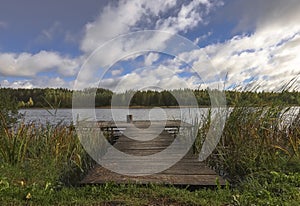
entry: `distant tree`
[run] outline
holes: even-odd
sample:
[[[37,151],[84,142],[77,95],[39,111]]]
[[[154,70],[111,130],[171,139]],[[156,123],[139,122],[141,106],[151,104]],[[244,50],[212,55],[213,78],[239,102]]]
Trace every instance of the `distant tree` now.
[[[30,97],[27,103],[27,106],[30,107],[34,106],[34,103],[31,97]]]
[[[18,107],[21,108],[25,107],[26,105],[24,101],[19,101],[18,103]]]

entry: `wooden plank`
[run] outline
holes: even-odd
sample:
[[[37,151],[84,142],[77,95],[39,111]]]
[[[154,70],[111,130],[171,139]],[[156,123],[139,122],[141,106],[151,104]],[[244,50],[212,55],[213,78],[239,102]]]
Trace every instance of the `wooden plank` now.
[[[155,139],[144,141],[138,140],[134,140],[130,138],[126,137],[128,138],[124,138],[123,135],[118,138],[118,142],[119,142],[123,144],[124,143],[122,142],[127,143],[125,142],[132,143],[135,141],[139,142],[137,143],[150,142],[168,142],[170,143],[174,141],[174,137],[173,136],[171,140],[170,137],[161,136],[159,139]]]
[[[171,167],[168,169],[160,173],[161,174],[166,174],[183,175],[187,174],[185,175],[216,175],[216,173],[212,170],[209,168],[202,165],[197,165],[199,166],[192,166],[183,167],[185,166],[175,167]],[[147,174],[148,173],[144,173],[140,171],[135,173],[140,176],[143,175]],[[128,166],[128,169],[132,168],[132,166]],[[134,171],[131,173],[134,174]],[[99,165],[96,167],[100,167]],[[98,171],[99,173],[99,170]]]
[[[212,186],[216,185],[216,181],[217,177],[214,175],[156,175],[154,179],[152,176],[147,176],[142,178],[140,177],[111,177],[113,178],[106,177],[99,179],[100,178],[95,178],[91,180],[86,182],[82,182],[82,184],[103,184],[109,182],[115,182],[119,184],[137,183],[138,184],[147,184],[152,183],[152,184],[183,185],[188,185],[193,186],[197,185],[206,186]],[[224,181],[219,179],[220,184],[223,185],[226,183]]]
[[[133,125],[140,128],[146,128],[150,126],[150,125],[153,127],[160,127],[165,124],[165,128],[184,127],[190,127],[194,126],[188,123],[177,120],[167,120],[166,122],[164,121],[133,121],[133,123],[129,123],[120,121],[112,121],[108,122],[104,121],[98,121],[97,124],[100,128],[108,128],[106,127],[113,128],[118,128],[116,127],[123,128],[127,128],[133,126]],[[92,122],[89,124],[93,125],[96,123]]]
[[[221,178],[214,174],[182,174],[184,175],[178,174],[163,174],[163,173],[145,176],[129,176],[117,174],[110,171],[100,166],[95,168],[94,168],[93,172],[88,175],[81,183],[84,184],[100,184],[108,182],[125,183],[138,183],[142,184],[153,183],[163,184],[184,185],[216,185],[216,179],[218,178],[221,184],[225,184],[225,181]]]
[[[190,167],[189,169],[172,169],[174,170],[169,169],[162,172],[159,174],[178,175],[212,175],[216,176],[216,174],[209,169],[193,170],[192,171]]]
[[[122,175],[111,171],[97,164],[80,183],[85,184],[100,184],[108,182],[123,183],[138,183],[142,184],[153,183],[163,184],[184,185],[215,185],[217,177],[221,185],[226,182],[202,162],[198,161],[198,155],[194,155],[191,149],[183,158],[182,155],[175,153],[178,151],[170,151],[163,161],[154,161],[149,158],[138,159],[133,162],[126,160],[119,156],[115,155],[110,155],[107,160],[109,160],[109,165],[116,168],[128,169],[133,176]],[[156,135],[156,129],[152,130],[137,130],[132,128],[132,124],[121,122],[114,123],[110,122],[98,122],[99,126],[108,130],[115,128],[116,130],[116,125],[126,128],[126,131],[118,138],[113,146],[120,151],[129,154],[137,156],[146,156],[158,153],[166,149],[174,140],[174,136],[165,130],[155,138],[151,140],[143,141],[136,140],[129,138],[130,137],[134,137],[136,139],[151,137],[151,135]],[[164,171],[157,174],[148,175],[147,171],[154,167],[165,167],[165,161],[171,161],[179,157],[180,160],[174,165]],[[174,120],[176,121],[167,121],[166,128],[177,128],[181,125],[188,128],[193,127],[190,124]],[[149,127],[150,123],[149,121],[133,121],[134,125],[141,128]],[[159,125],[163,122],[157,121],[155,122],[151,122],[151,126]],[[129,137],[125,137],[124,133],[128,135]],[[186,147],[183,143],[182,148]]]

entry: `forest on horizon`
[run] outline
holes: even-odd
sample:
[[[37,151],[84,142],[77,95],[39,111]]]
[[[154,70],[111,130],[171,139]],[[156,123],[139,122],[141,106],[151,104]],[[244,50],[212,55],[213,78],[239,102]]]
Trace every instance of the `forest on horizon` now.
[[[118,100],[119,106],[126,106],[125,102],[131,97],[130,106],[167,106],[179,106],[173,94],[181,97],[184,101],[180,102],[180,106],[190,106],[189,98],[183,95],[192,94],[196,97],[197,102],[200,107],[210,106],[210,98],[208,90],[189,90],[187,93],[187,89],[183,90],[173,90],[155,91],[151,90],[145,91],[127,91],[123,93],[114,94],[113,92],[107,89],[99,88],[98,87],[95,98],[95,107],[107,107],[111,105],[112,96]],[[71,108],[72,106],[73,91],[65,88],[42,88],[26,89],[0,88],[0,92],[3,94],[9,94],[17,103],[19,108]],[[225,91],[227,105],[230,106],[242,105],[249,106],[259,106],[276,104],[286,106],[300,106],[300,92],[294,91],[273,92],[231,91]],[[96,89],[84,89],[82,102],[85,100],[84,95],[94,93]]]

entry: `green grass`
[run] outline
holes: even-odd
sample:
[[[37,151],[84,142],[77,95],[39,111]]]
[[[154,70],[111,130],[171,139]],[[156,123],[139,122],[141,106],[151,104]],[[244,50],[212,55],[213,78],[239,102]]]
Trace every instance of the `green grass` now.
[[[37,185],[27,186],[9,186],[1,190],[2,195],[0,199],[3,204],[13,203],[17,205],[21,205],[27,203],[34,205],[93,205],[97,204],[106,205],[221,205],[225,203],[230,203],[231,199],[231,192],[228,190],[221,190],[217,191],[209,190],[200,190],[192,192],[185,189],[180,189],[172,187],[153,185],[142,186],[134,185],[116,185],[107,183],[109,184],[98,186],[72,187],[65,187],[58,189],[58,190],[47,185],[43,187]]]
[[[259,173],[267,173],[271,171],[284,172],[300,172],[300,111],[274,106],[252,108],[240,106],[233,109],[227,119],[222,135],[221,140],[218,145],[213,154],[208,158],[207,162],[214,168],[226,177],[232,184],[237,184],[249,177],[254,176]],[[199,131],[194,148],[196,152],[199,152],[209,127],[211,117],[207,116],[202,120],[203,124]],[[289,123],[283,123],[287,118],[287,116],[294,116],[293,121]]]
[[[85,186],[80,186],[76,184],[86,173],[94,163],[84,151],[73,127],[42,125],[27,125],[19,123],[13,128],[5,127],[0,130],[0,205],[299,205],[300,199],[300,113],[295,113],[294,123],[282,125],[282,108],[278,107],[250,108],[244,107],[236,107],[231,113],[226,123],[221,141],[217,148],[207,161],[212,167],[224,174],[231,184],[223,188],[219,186],[215,188],[199,188],[192,191],[188,188],[184,189],[171,186],[153,185],[137,185],[133,184],[121,185],[116,185],[109,183],[103,185]],[[209,117],[205,117],[207,121],[201,126],[195,146],[195,152],[200,149],[210,122]],[[5,126],[5,120],[0,123]]]
[[[3,205],[96,205],[298,205],[300,201],[300,193],[299,189],[300,183],[300,174],[285,174],[273,172],[266,176],[255,179],[250,179],[246,181],[238,188],[226,188],[206,189],[204,188],[193,191],[186,189],[181,189],[171,186],[150,185],[142,186],[133,184],[125,185],[116,185],[109,183],[104,185],[77,187],[67,187],[59,184],[54,185],[48,182],[44,184],[38,183],[34,183],[30,184],[18,182],[12,182],[7,179],[0,179],[0,200]]]

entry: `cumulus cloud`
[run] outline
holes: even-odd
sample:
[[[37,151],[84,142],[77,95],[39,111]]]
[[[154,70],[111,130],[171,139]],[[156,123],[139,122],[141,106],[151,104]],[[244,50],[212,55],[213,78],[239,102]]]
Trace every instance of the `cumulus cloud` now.
[[[100,14],[96,20],[87,24],[85,28],[85,35],[82,41],[81,45],[81,49],[85,52],[90,52],[94,50],[94,49],[115,37],[132,31],[136,28],[138,23],[152,15],[157,15],[161,12],[167,11],[170,8],[176,5],[176,1],[172,0],[164,1],[155,1],[157,2],[142,0],[126,0],[124,1],[119,1],[116,5],[110,4],[103,9]],[[146,27],[145,29],[150,29],[152,28]]]
[[[203,10],[207,12],[207,8],[210,8],[212,5],[210,1],[208,0],[199,0],[197,1],[191,1],[186,5],[183,4],[180,9],[176,16],[171,16],[166,19],[161,19],[156,22],[156,29],[172,32],[186,31],[196,26],[201,22],[204,22],[203,18],[204,14]],[[203,6],[202,10],[201,11],[201,6]]]
[[[197,51],[181,55],[189,55],[193,65],[202,65],[198,60],[201,53],[205,52],[209,55],[214,66],[224,78],[227,75],[226,83],[229,88],[236,84],[245,88],[243,89],[251,89],[256,87],[262,90],[270,90],[277,91],[290,81],[296,76],[300,74],[299,63],[300,65],[300,57],[299,53],[300,47],[299,41],[300,35],[291,33],[289,37],[285,32],[281,35],[277,34],[277,30],[272,31],[268,30],[268,35],[264,35],[265,33],[258,32],[252,35],[236,37],[222,44],[217,44],[208,46]],[[206,71],[207,75],[205,81],[210,81],[209,76],[210,71]],[[251,81],[254,81],[251,88],[250,86]],[[268,38],[270,34],[273,38],[272,39]]]
[[[97,48],[102,45],[104,50],[95,55],[87,65],[100,70],[122,60],[135,60],[135,51],[146,51],[141,67],[146,67],[158,63],[149,70],[134,71],[129,74],[118,68],[110,72],[113,77],[102,80],[103,85],[110,89],[123,85],[119,89],[126,90],[152,84],[168,89],[187,87],[192,88],[199,85],[199,79],[194,75],[186,76],[184,72],[194,73],[190,68],[183,71],[175,60],[168,60],[167,64],[160,63],[159,52],[171,45],[177,46],[168,35],[150,33],[126,39],[120,39],[105,47],[112,39],[134,31],[150,29],[160,29],[174,34],[179,33],[183,34],[196,28],[201,24],[208,24],[207,17],[213,9],[224,4],[220,1],[214,0],[180,1],[172,0],[158,1],[136,0],[126,0],[110,3],[102,9],[98,17],[85,25],[80,45],[80,49],[84,54],[76,58],[71,58],[55,52],[41,51],[35,54],[27,53],[0,53],[0,74],[6,76],[25,77],[32,78],[27,81],[23,80],[19,82],[2,82],[2,85],[24,85],[28,87],[32,84],[41,85],[34,77],[44,72],[54,72],[61,79],[57,79],[57,85],[67,85],[62,81],[64,76],[76,76],[80,66],[89,55]],[[300,55],[300,5],[298,0],[288,0],[244,1],[234,0],[227,3],[217,12],[222,14],[222,18],[228,18],[238,23],[233,30],[235,36],[223,42],[215,43],[202,48],[179,54],[177,58],[188,60],[187,63],[202,72],[201,78],[208,86],[213,87],[218,85],[216,74],[203,60],[207,58],[206,53],[210,59],[212,64],[226,82],[227,89],[255,89],[258,85],[261,90],[279,90],[289,81],[299,75]],[[97,83],[93,80],[101,76],[91,69],[81,73],[81,77],[78,81]],[[43,38],[52,39],[56,31],[60,31],[61,26],[55,23],[49,29],[42,31]],[[214,34],[213,30],[195,39],[196,44]],[[69,33],[64,36],[66,41],[74,41],[74,35]],[[300,80],[296,79],[294,89]],[[90,86],[88,83],[82,86]],[[124,72],[124,76],[119,76]],[[2,24],[0,20],[0,29]]]
[[[98,48],[97,52],[93,54],[93,58],[90,58],[87,67],[92,68],[81,73],[81,77],[77,79],[77,84],[79,88],[89,85],[90,82],[96,82],[100,77],[95,70],[99,70],[99,66],[103,68],[111,65],[118,61],[132,58],[136,52],[155,51],[161,51],[169,47],[176,47],[172,41],[172,35],[181,32],[185,32],[194,28],[201,23],[205,23],[203,19],[214,6],[209,0],[189,1],[179,3],[176,1],[160,1],[132,0],[130,1],[120,1],[116,4],[110,4],[104,8],[98,18],[93,22],[91,22],[86,25],[84,37],[81,43],[81,50],[88,54]],[[138,30],[151,29],[159,29],[169,33],[160,33],[150,32],[138,33],[127,38],[118,38],[111,41],[114,38]],[[158,56],[150,53],[145,59],[145,66],[149,66],[158,59]],[[136,81],[133,76],[126,76],[131,81]],[[162,18],[159,16],[168,16]]]
[[[210,58],[212,63],[223,78],[227,77],[226,84],[229,89],[261,90],[278,91],[282,90],[287,83],[300,74],[299,64],[300,62],[300,55],[298,51],[300,51],[300,16],[298,10],[294,7],[299,8],[300,4],[293,0],[289,1],[271,1],[261,1],[255,5],[252,1],[244,4],[251,5],[250,11],[254,4],[259,10],[264,9],[263,12],[245,12],[245,16],[241,20],[237,26],[241,28],[243,23],[249,19],[258,19],[255,23],[255,29],[252,33],[237,35],[223,43],[218,43],[209,45],[204,48],[190,52],[181,54],[189,59],[193,66],[201,66],[201,55],[206,52]],[[204,81],[211,82],[210,74],[212,72],[207,69]],[[298,79],[290,89],[297,89]],[[205,71],[205,65],[201,68]],[[261,7],[256,5],[265,4]],[[271,4],[267,7],[267,2]],[[283,6],[283,3],[288,5]],[[242,12],[245,5],[243,5]]]
[[[119,1],[117,5],[110,4],[106,6],[96,20],[87,24],[85,30],[85,35],[81,44],[81,49],[85,52],[92,52],[94,49],[115,37],[132,31],[148,29],[160,29],[162,30],[177,33],[175,32],[185,31],[193,28],[203,21],[203,16],[207,14],[212,5],[209,0],[205,0],[191,1],[187,4],[178,4],[177,0],[158,1],[136,0]],[[176,10],[175,14],[166,18],[159,18],[160,13],[165,15],[171,9]],[[202,12],[200,6],[201,4],[206,12]],[[179,10],[176,8],[181,5]]]
[[[159,55],[160,54],[156,53],[151,52],[150,54],[146,55],[144,65],[146,66],[150,66],[156,61],[159,59]]]
[[[116,70],[112,70],[111,73],[114,77],[115,76],[122,74],[123,70],[124,69],[114,69]]]
[[[170,69],[164,67],[160,67],[152,71],[144,70],[140,73],[134,72],[130,73],[118,78],[108,78],[103,80],[101,84],[104,88],[109,88],[116,92],[124,92],[130,90],[142,90],[152,88],[157,88],[169,90],[172,89],[189,88],[194,89],[198,86],[194,83],[198,80],[193,76],[184,78],[177,75]]]
[[[173,33],[184,32],[194,28],[201,23],[205,23],[204,18],[213,6],[210,0],[186,1],[167,0],[163,1],[131,0],[125,0],[107,4],[100,13],[98,17],[93,21],[86,24],[80,46],[83,55],[76,58],[70,58],[56,52],[45,51],[41,51],[35,54],[23,52],[21,53],[0,53],[0,74],[4,76],[33,78],[31,79],[35,81],[16,81],[14,85],[27,85],[28,88],[33,83],[40,85],[34,78],[44,72],[53,72],[61,78],[68,76],[76,76],[79,67],[85,60],[93,50],[115,37],[131,32],[148,29],[159,29]],[[159,51],[166,47],[166,43],[169,39],[171,35],[157,34],[152,35],[145,35],[138,38],[126,39],[126,41],[117,41],[112,44],[110,48],[106,48],[104,53],[99,54],[95,58],[97,62],[90,61],[89,64],[99,69],[99,60],[102,66],[108,66],[119,60],[120,57],[127,59],[133,58],[134,54],[126,55],[130,51],[143,51],[149,48],[155,49]],[[64,33],[62,26],[59,22],[54,22],[52,26],[47,29],[42,30],[38,40],[43,41],[51,41],[59,34]],[[92,78],[97,79],[98,76],[91,71],[87,71],[81,75],[84,82],[92,82]],[[149,53],[145,59],[145,66],[150,65],[158,60],[159,56],[154,53]],[[65,33],[65,41],[73,41],[74,34]],[[135,76],[124,76],[129,82],[135,80],[144,80]],[[114,76],[121,74],[122,70],[117,70],[110,72]],[[153,74],[157,81],[161,81],[162,76],[158,76]],[[165,82],[169,84],[176,81],[174,80]],[[90,86],[88,83],[83,86]]]
[[[197,75],[187,75],[183,77],[182,73],[186,71],[183,67],[182,62],[176,61],[178,60],[169,59],[164,61],[160,64],[152,66],[140,67],[133,69],[133,71],[122,76],[117,77],[105,78],[101,81],[101,87],[111,89],[116,92],[124,92],[130,90],[143,90],[151,88],[157,88],[169,90],[173,89],[188,88],[195,89],[199,87],[201,80]]]
[[[63,79],[59,77],[56,77],[50,78],[46,76],[37,76],[39,77],[24,79],[20,80],[16,80],[10,81],[5,79],[5,80],[0,81],[1,86],[5,87],[16,88],[24,88],[28,89],[37,88],[70,88],[70,90],[73,86],[74,81],[68,81],[68,82]]]
[[[22,53],[18,54],[14,53],[0,53],[0,73],[4,76],[27,77],[34,77],[38,74],[42,72],[50,72],[48,71],[56,72],[63,76],[72,76],[76,74],[79,68],[79,60],[61,56],[59,53],[53,52],[41,51],[35,54],[27,53]]]
[[[300,16],[299,9],[300,9],[300,5],[298,0],[288,0],[284,1],[280,0],[265,0],[263,1],[259,0],[247,1],[233,0],[229,5],[225,11],[226,13],[231,14],[226,17],[229,18],[238,18],[239,21],[235,30],[241,32],[246,31],[252,28],[259,29],[267,27],[289,26],[294,26],[295,23],[298,24]]]

